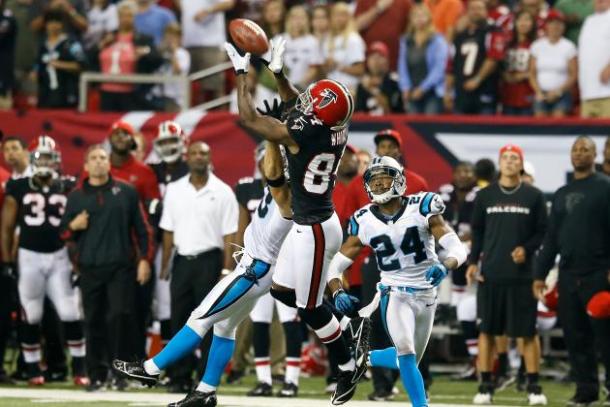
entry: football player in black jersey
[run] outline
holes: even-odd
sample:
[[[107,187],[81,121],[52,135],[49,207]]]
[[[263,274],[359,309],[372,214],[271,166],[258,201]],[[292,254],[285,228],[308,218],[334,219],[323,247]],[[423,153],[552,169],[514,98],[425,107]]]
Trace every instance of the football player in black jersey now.
[[[343,404],[353,396],[358,380],[366,369],[366,356],[369,340],[357,340],[356,354],[352,356],[338,320],[327,306],[322,303],[328,265],[339,249],[342,241],[342,230],[332,202],[332,193],[334,188],[337,168],[347,142],[347,127],[354,109],[353,99],[348,89],[336,81],[325,79],[312,84],[300,95],[282,72],[285,40],[278,38],[272,42],[269,51],[260,58],[274,74],[282,101],[294,107],[285,113],[285,123],[272,117],[258,114],[253,105],[246,83],[246,74],[250,65],[250,53],[240,54],[233,45],[226,43],[225,48],[237,75],[238,108],[242,124],[267,140],[276,142],[285,146],[290,176],[294,225],[287,239],[291,267],[277,270],[271,292],[274,297],[288,305],[297,307],[301,317],[336,356],[340,370],[337,387],[331,398],[331,402],[336,405]],[[368,320],[361,320],[362,327],[361,332],[368,333]]]
[[[24,315],[23,323],[20,327],[20,339],[27,367],[29,383],[33,385],[43,385],[45,380],[39,366],[41,359],[39,326],[42,318],[45,294],[51,299],[64,326],[67,342],[72,359],[72,369],[75,385],[86,386],[89,382],[84,370],[85,344],[82,325],[82,316],[79,305],[80,300],[78,290],[72,286],[72,265],[69,259],[67,250],[59,235],[59,227],[67,199],[66,195],[74,185],[74,179],[59,176],[60,155],[54,140],[47,136],[39,136],[31,147],[31,163],[33,170],[33,176],[9,181],[6,187],[6,195],[2,213],[2,238],[1,245],[3,258],[12,259],[11,250],[16,227],[20,227],[19,246],[17,260],[19,267],[18,292]]]
[[[181,178],[188,174],[189,170],[184,157],[186,146],[186,137],[180,125],[172,121],[164,121],[158,127],[157,135],[153,143],[153,148],[160,161],[149,165],[155,173],[161,196],[163,198],[167,184]],[[164,346],[172,337],[170,313],[171,306],[168,276],[161,276],[161,243],[163,234],[158,227],[162,212],[161,200],[153,199],[149,205],[150,223],[155,226],[157,231],[156,238],[158,247],[155,262],[156,277],[154,294],[153,311],[154,318],[160,322],[161,345]]]

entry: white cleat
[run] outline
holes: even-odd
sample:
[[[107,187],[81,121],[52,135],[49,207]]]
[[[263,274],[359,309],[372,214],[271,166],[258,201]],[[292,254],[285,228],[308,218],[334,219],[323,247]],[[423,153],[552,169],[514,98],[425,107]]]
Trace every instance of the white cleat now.
[[[533,393],[529,393],[531,394],[528,394],[528,405],[533,406],[543,406],[547,405],[547,399],[545,395],[541,393],[537,394]]]
[[[491,405],[492,403],[492,394],[490,393],[477,393],[473,399],[473,404],[478,405]]]

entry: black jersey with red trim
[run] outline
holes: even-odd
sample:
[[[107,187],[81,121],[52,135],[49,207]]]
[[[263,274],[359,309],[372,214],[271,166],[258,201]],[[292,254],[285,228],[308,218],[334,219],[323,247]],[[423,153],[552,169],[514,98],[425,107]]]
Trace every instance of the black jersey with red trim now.
[[[299,146],[299,152],[295,154],[287,153],[292,199],[293,218],[296,223],[307,225],[320,223],[331,217],[334,211],[332,196],[336,179],[336,172],[348,138],[347,128],[335,131],[325,125],[312,114],[305,114],[295,109],[289,113],[286,124],[290,135]]]
[[[189,169],[188,166],[184,160],[180,159],[176,164],[176,166],[170,169],[167,163],[163,161],[159,163],[149,164],[155,174],[159,188],[160,193],[163,198],[165,191],[168,184],[177,180],[183,177],[189,173]]]
[[[241,179],[240,179],[235,187],[235,192],[237,200],[240,205],[248,210],[251,215],[255,211],[264,195],[264,184],[262,179],[257,179],[250,177],[246,177]]]
[[[59,227],[65,208],[67,200],[67,194],[75,187],[76,181],[73,177],[62,177],[52,181],[51,186],[40,186],[33,177],[13,179],[6,184],[6,196],[11,196],[18,204],[17,223],[19,230],[19,247],[29,250],[42,253],[51,253],[59,250],[65,245],[60,237]]]

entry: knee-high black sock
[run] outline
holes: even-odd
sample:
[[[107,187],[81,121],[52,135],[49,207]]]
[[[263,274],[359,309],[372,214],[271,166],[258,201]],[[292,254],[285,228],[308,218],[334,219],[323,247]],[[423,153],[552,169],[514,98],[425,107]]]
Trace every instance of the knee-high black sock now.
[[[83,325],[81,321],[71,321],[69,322],[64,322],[64,327],[66,340],[72,360],[72,372],[73,376],[86,376],[85,361],[85,357],[86,353],[85,348],[85,340],[83,330]]]
[[[263,322],[253,322],[253,344],[255,356],[255,362],[257,377],[258,381],[271,384],[270,346],[270,324]]]
[[[476,321],[460,321],[466,346],[468,353],[472,358],[478,356],[478,331],[476,325]]]
[[[330,352],[335,353],[340,369],[347,370],[352,370],[344,368],[352,359],[346,342],[341,330],[339,322],[328,307],[323,304],[313,309],[299,309],[299,314],[303,320],[310,328],[314,330],[316,334],[327,347]]]
[[[171,320],[167,319],[169,320],[164,320],[160,321],[160,328],[161,344],[163,348],[171,339],[172,337],[171,323]]]
[[[294,321],[289,322],[284,322],[283,327],[285,335],[286,347],[286,363],[285,382],[289,383],[298,384],[298,381],[300,373],[301,349],[302,345],[302,339],[300,326],[300,322]]]
[[[30,366],[34,365],[38,366],[41,360],[40,330],[39,324],[28,324],[24,322],[19,326],[19,337],[24,358],[26,365]],[[31,370],[28,366],[27,370]],[[29,372],[31,376],[33,372]]]

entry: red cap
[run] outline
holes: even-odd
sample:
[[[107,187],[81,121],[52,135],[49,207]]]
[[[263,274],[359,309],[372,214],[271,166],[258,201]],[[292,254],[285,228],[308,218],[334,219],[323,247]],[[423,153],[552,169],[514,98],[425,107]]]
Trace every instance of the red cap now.
[[[508,152],[513,152],[519,155],[520,158],[523,163],[524,159],[524,156],[523,151],[519,146],[512,144],[507,144],[500,149],[499,155],[502,156],[503,153]]]
[[[375,135],[374,140],[375,144],[377,144],[383,139],[388,138],[392,139],[398,144],[399,148],[402,148],[402,138],[399,132],[393,129],[385,129],[380,131]]]
[[[389,55],[389,50],[388,46],[384,43],[380,41],[375,41],[369,46],[368,51],[369,54],[376,53],[380,54],[388,59]]]
[[[132,126],[128,123],[120,120],[116,122],[111,126],[111,132],[112,132],[117,129],[120,129],[132,136],[136,133],[135,132]]]
[[[558,10],[554,9],[550,9],[548,13],[546,18],[545,19],[545,23],[547,23],[554,20],[556,21],[560,21],[565,23],[565,17],[563,13]]]
[[[594,295],[589,301],[587,305],[587,314],[593,318],[599,319],[603,319],[610,318],[610,291],[601,291]]]
[[[351,152],[352,154],[356,154],[358,153],[358,149],[352,145],[348,144],[346,146],[346,150]]]

